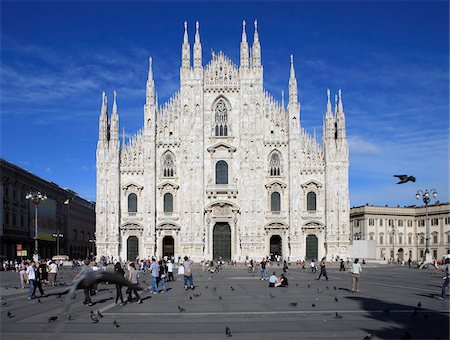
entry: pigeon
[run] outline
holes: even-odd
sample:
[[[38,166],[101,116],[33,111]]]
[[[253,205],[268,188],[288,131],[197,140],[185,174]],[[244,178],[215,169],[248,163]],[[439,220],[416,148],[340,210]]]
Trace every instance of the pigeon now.
[[[322,293],[322,290],[321,289],[317,289],[318,294],[319,293]]]
[[[275,295],[274,295],[270,293],[270,298],[275,298]]]
[[[3,303],[2,301],[2,306],[6,306],[7,302],[5,300]]]
[[[96,316],[92,314],[90,317],[92,322],[94,323],[98,323],[99,321],[99,320]]]
[[[177,306],[179,312],[185,312],[186,310],[186,309],[180,306]]]
[[[411,336],[409,332],[405,331],[405,332],[401,339],[411,339]]]
[[[120,324],[115,320],[114,319],[113,324],[116,328],[120,327]]]
[[[232,337],[231,329],[227,326],[225,330],[225,333],[226,337]]]
[[[192,300],[192,296],[189,296],[189,299]]]
[[[335,312],[335,316],[334,319],[341,319],[344,317],[341,315],[337,312]]]
[[[300,286],[298,285],[300,284],[296,283],[296,287]]]
[[[312,284],[313,283],[308,283],[307,287],[310,288]]]
[[[73,320],[72,316],[71,315],[70,313],[66,318],[68,320]]]
[[[418,308],[422,308],[420,307],[422,306],[420,300],[417,305]]]
[[[103,316],[100,311],[97,311],[97,316],[101,318],[103,318]]]
[[[313,302],[312,307],[316,307],[316,306]]]
[[[230,287],[231,291],[235,291],[235,290],[232,286]]]
[[[332,287],[335,289],[333,290],[337,290],[337,287],[336,286]]]
[[[335,302],[339,302],[339,300],[335,295],[334,301],[335,299]]]
[[[56,316],[51,316],[48,320],[49,323],[54,322],[59,318]]]
[[[39,302],[37,303],[41,303],[41,300],[40,299],[36,300]]]
[[[204,289],[208,289],[208,285],[204,287],[206,288]]]
[[[222,300],[222,296],[219,296],[219,300]]]
[[[7,313],[7,317],[9,318],[13,318],[14,316],[15,315],[11,315],[13,314],[9,311]]]
[[[194,297],[200,297],[201,295],[201,293],[194,293],[194,295],[193,293]]]
[[[364,336],[363,340],[372,340],[374,336],[375,335],[371,332],[370,332],[368,333],[367,333],[365,337]]]
[[[402,175],[395,175],[392,177],[397,177],[400,181],[396,184],[402,184],[406,183],[410,181],[412,182],[416,182],[416,178],[414,176]]]
[[[296,302],[292,302],[288,304],[290,305],[288,306],[295,307],[296,307],[298,303]]]
[[[329,286],[326,286],[326,289],[329,290]]]
[[[214,287],[213,290],[216,291],[216,287]]]

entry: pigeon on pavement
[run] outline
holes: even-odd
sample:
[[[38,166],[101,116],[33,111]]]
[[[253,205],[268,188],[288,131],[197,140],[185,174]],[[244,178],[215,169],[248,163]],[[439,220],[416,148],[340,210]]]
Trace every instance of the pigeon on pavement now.
[[[227,326],[225,330],[225,333],[226,337],[232,337],[231,329]]]

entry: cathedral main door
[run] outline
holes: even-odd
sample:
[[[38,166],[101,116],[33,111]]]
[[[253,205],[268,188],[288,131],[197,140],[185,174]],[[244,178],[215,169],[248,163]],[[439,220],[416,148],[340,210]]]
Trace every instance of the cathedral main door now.
[[[228,223],[219,222],[215,224],[213,232],[213,258],[217,260],[221,258],[223,260],[231,260],[231,229]]]
[[[306,239],[306,255],[305,257],[307,260],[316,259],[317,261],[318,257],[318,238],[314,235],[308,235]]]
[[[270,239],[270,256],[272,261],[276,260],[277,255],[278,256],[282,256],[282,241],[280,236],[278,235],[273,235]]]
[[[138,238],[135,236],[129,236],[127,240],[127,260],[133,261],[137,258],[139,253],[138,250]]]
[[[163,257],[166,256],[170,259],[174,254],[174,240],[172,236],[165,236],[163,240]]]

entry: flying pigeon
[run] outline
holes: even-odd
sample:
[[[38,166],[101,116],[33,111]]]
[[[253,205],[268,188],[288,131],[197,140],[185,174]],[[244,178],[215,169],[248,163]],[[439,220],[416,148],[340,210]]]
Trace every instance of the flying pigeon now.
[[[59,318],[56,316],[51,316],[48,320],[49,323],[54,322]]]
[[[232,337],[231,329],[227,326],[225,330],[225,333],[226,337]]]
[[[399,178],[400,181],[396,184],[402,184],[406,183],[410,181],[412,182],[416,182],[416,178],[414,176],[402,175],[395,175],[392,177],[396,177]]]

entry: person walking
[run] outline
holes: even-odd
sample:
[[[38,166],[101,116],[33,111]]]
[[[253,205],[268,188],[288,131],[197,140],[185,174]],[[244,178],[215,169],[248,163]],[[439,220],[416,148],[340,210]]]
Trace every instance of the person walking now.
[[[188,288],[188,284],[189,284],[191,289],[195,289],[194,285],[193,284],[193,276],[191,271],[192,267],[193,261],[191,260],[186,256],[185,255],[183,264],[184,270],[184,289],[187,290]]]
[[[155,258],[152,258],[152,263],[150,267],[151,275],[152,276],[151,289],[153,294],[158,294],[158,286],[160,267],[158,263]]]
[[[360,264],[359,263],[358,264],[359,260],[358,258],[355,258],[354,263],[353,262],[351,266],[352,280],[352,293],[357,292],[359,292],[359,284],[360,274],[362,270],[362,268]]]
[[[340,261],[340,267],[339,271],[345,271],[345,266],[344,261],[342,258]]]
[[[326,257],[323,257],[320,263],[320,273],[318,278],[316,279],[319,280],[320,280],[321,276],[323,275],[326,279],[328,282],[328,278],[326,268]]]
[[[315,259],[313,258],[310,263],[311,272],[314,273],[317,271],[317,268],[315,263]]]
[[[134,285],[138,286],[139,271],[135,269],[135,264],[133,261],[130,265],[128,276],[128,281]],[[141,304],[142,300],[139,295],[136,288],[128,287],[127,291],[128,295],[128,300],[131,304],[132,300],[132,293],[134,293],[134,294],[138,300],[138,303]]]
[[[167,267],[163,261],[161,260],[159,261],[160,271],[160,275],[159,277],[161,284],[164,293],[167,293],[166,279]]]
[[[260,264],[261,268],[261,280],[266,280],[267,278],[267,268],[266,270],[267,263],[265,258],[263,258]]]
[[[29,293],[28,300],[34,299],[35,298],[36,284],[36,278],[35,263],[33,260],[30,265],[28,267],[26,272],[28,280],[29,286]]]
[[[174,270],[174,266],[171,260],[168,260],[167,263],[168,280],[170,283],[170,281],[174,281],[173,270]]]
[[[49,267],[49,280],[52,286],[54,287],[57,285],[56,281],[58,269],[58,265],[55,262],[51,261]]]
[[[21,261],[21,262],[18,267],[19,273],[19,275],[21,287],[23,289],[25,288],[26,276],[26,272],[27,268],[24,262],[25,261]]]
[[[283,265],[283,273],[286,274],[288,269],[288,265],[286,260],[284,260]]]
[[[445,269],[444,269],[446,276],[445,274],[443,285],[442,284],[441,296],[437,297],[440,300],[444,300],[446,295],[446,292],[448,288],[450,275],[450,259],[446,257],[445,262]]]
[[[35,266],[35,280],[36,278],[35,284],[37,289],[39,289],[40,295],[40,297],[44,297],[45,296],[44,291],[42,285],[43,279],[42,281],[43,273],[43,272],[47,273],[46,270],[46,265],[44,261],[45,267],[41,267],[41,265],[38,267]]]
[[[85,259],[83,262],[82,268],[81,269],[77,276],[74,278],[77,279],[82,276],[91,271],[92,271],[91,267],[89,266],[90,262],[89,259]],[[89,289],[88,287],[83,289],[85,296],[84,303],[82,303],[86,306],[91,306],[93,305],[92,301],[90,297],[90,287]]]
[[[126,304],[125,303],[123,299],[122,290],[122,285],[116,283],[115,285],[116,287],[116,297],[115,302],[117,305],[119,298],[122,306]],[[122,267],[120,263],[121,262],[116,262],[115,266],[114,267],[114,272],[119,276],[123,278],[125,276],[125,272]]]

